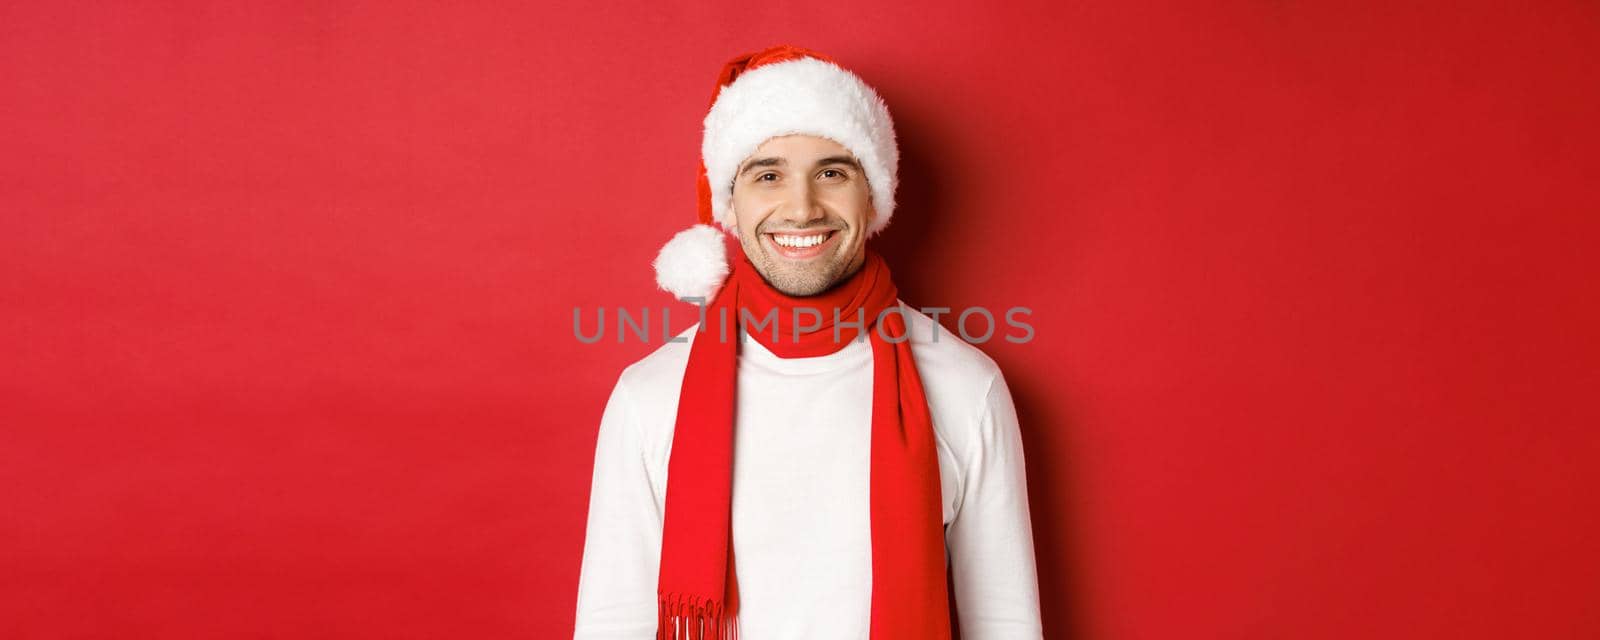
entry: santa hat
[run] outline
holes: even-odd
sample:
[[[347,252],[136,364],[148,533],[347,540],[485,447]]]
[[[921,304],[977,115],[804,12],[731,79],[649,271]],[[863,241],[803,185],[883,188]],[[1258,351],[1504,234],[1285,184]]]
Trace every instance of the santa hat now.
[[[875,215],[865,231],[870,238],[887,225],[893,213],[899,155],[891,117],[882,98],[860,78],[820,53],[788,45],[780,45],[734,58],[723,67],[704,125],[698,188],[698,223],[680,232],[663,246],[653,264],[658,287],[677,296],[711,298],[729,274],[724,233],[738,234],[731,203],[733,182],[738,167],[768,138],[792,134],[807,134],[831,139],[850,151],[861,164],[868,182]]]

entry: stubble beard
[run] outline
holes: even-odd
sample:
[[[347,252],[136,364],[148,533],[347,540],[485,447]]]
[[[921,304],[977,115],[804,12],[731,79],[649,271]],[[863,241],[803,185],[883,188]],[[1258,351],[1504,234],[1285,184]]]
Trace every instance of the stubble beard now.
[[[836,247],[832,253],[812,259],[810,266],[799,266],[786,259],[771,254],[760,238],[765,232],[759,229],[751,236],[740,235],[740,240],[746,254],[763,278],[775,288],[790,296],[810,296],[824,292],[849,275],[850,256],[842,255]],[[844,233],[845,229],[838,227],[818,227],[832,229],[837,233]]]

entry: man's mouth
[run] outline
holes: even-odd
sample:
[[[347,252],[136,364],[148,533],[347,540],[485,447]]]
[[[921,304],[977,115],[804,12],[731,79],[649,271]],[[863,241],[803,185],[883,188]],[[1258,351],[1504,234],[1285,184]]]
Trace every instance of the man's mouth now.
[[[786,258],[796,260],[805,260],[821,255],[838,244],[839,232],[833,229],[820,229],[801,231],[781,231],[762,234],[770,249],[775,253]]]

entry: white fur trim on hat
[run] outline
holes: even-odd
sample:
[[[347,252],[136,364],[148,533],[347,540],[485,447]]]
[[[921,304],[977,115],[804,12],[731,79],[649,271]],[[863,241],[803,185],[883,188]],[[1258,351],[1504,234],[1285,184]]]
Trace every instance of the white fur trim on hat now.
[[[740,74],[733,83],[722,88],[704,121],[702,156],[711,192],[712,217],[730,232],[737,228],[731,205],[733,179],[738,168],[767,138],[791,134],[806,134],[829,138],[850,150],[862,165],[869,183],[875,215],[866,232],[871,237],[887,224],[893,214],[899,156],[892,121],[883,99],[855,74],[827,61],[805,57],[755,67]]]
[[[703,297],[708,304],[716,291],[723,283],[730,272],[722,231],[709,225],[697,224],[675,234],[662,248],[653,263],[656,273],[656,280],[659,287],[679,298],[692,297]]]

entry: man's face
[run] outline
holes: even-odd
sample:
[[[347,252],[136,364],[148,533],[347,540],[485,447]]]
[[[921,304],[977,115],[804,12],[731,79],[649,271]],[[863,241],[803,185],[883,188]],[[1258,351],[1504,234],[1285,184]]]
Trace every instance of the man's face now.
[[[874,215],[866,175],[848,149],[827,138],[796,134],[769,138],[742,163],[734,181],[732,204],[743,249],[762,276],[778,290],[795,297],[819,294],[855,272],[864,260],[865,228]]]

